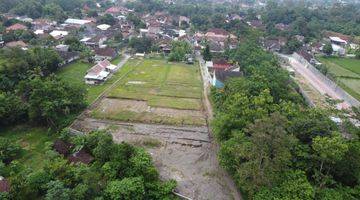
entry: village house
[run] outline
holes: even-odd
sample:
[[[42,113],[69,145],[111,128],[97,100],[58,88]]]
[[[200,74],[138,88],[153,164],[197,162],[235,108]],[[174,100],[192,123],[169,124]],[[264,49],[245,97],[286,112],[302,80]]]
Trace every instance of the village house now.
[[[116,65],[112,65],[108,60],[104,60],[99,62],[90,69],[87,72],[87,73],[84,78],[86,84],[92,84],[92,85],[96,84],[100,84],[107,80],[108,76],[109,78],[110,73],[114,72],[117,70],[117,66]]]
[[[21,41],[13,41],[6,43],[6,44],[5,46],[9,48],[19,47],[24,50],[27,50],[28,46],[29,45],[24,42],[20,40]]]
[[[21,30],[28,30],[27,26],[24,25],[19,23],[15,23],[17,24],[14,24],[6,28],[6,32]]]
[[[91,47],[96,48],[104,47],[104,43],[106,42],[108,38],[104,35],[97,35],[93,37],[92,38],[88,37],[81,39],[80,42],[82,42],[86,45]]]
[[[340,38],[341,37],[334,36],[330,36],[329,39],[330,40],[333,51],[333,54],[341,56],[343,56],[347,53],[346,52],[345,46],[349,43],[345,40]]]
[[[68,31],[60,30],[53,30],[53,31],[49,33],[54,39],[59,40],[63,38],[69,34],[69,33]]]
[[[215,70],[215,73],[213,74],[212,85],[216,87],[217,88],[223,88],[226,80],[230,78],[242,77],[242,73],[238,71],[229,71],[219,70]]]
[[[96,48],[94,49],[94,53],[95,55],[94,60],[99,61],[105,60],[106,59],[111,60],[115,58],[117,54],[117,53],[114,49],[109,47],[104,47],[106,48]]]
[[[213,72],[217,70],[220,71],[218,70],[225,71],[230,69],[234,66],[228,62],[224,59],[214,59],[214,60],[206,62],[206,65],[210,74],[215,73]]]
[[[36,19],[31,23],[32,25],[32,29],[34,30],[38,30],[49,31],[55,28],[55,27],[57,23],[55,21],[47,20],[49,19],[44,19],[40,18],[42,19]]]
[[[132,11],[124,7],[116,6],[114,6],[109,8],[104,12],[107,14],[109,14],[115,17],[115,16],[122,15],[126,15],[130,13],[131,11],[132,13]]]
[[[179,25],[177,26],[181,27],[183,23],[184,24],[190,25],[190,19],[187,17],[183,16],[179,16]]]
[[[282,31],[289,31],[290,29],[290,25],[282,23],[279,23],[275,25],[275,29]]]
[[[265,27],[263,23],[261,22],[263,21],[257,20],[250,20],[252,21],[248,21],[247,24],[252,27],[256,29],[265,30]]]
[[[109,29],[111,26],[107,24],[100,24],[102,25],[99,25],[96,27],[102,31],[105,31]]]
[[[80,26],[93,22],[89,20],[77,19],[69,18],[63,23],[71,25],[80,25]]]
[[[61,51],[57,50],[57,52],[62,59],[62,63],[59,64],[59,66],[63,66],[72,62],[79,59],[80,58],[80,54],[79,52],[75,52]]]
[[[231,40],[236,39],[236,36],[230,33],[223,29],[222,29],[215,28],[213,29],[208,30],[206,34],[204,35],[206,39],[211,41],[218,42],[225,42],[229,39]]]
[[[86,150],[82,149],[76,152],[71,154],[71,149],[74,148],[74,145],[67,142],[65,142],[62,140],[56,140],[54,143],[53,147],[55,151],[62,155],[71,163],[77,164],[75,163],[89,164],[94,160],[93,156],[89,154]]]

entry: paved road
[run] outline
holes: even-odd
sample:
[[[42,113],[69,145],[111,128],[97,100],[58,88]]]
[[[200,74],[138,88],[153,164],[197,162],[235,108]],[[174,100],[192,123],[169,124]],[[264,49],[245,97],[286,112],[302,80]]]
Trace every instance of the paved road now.
[[[342,98],[332,87],[328,85],[320,78],[305,66],[301,63],[291,56],[281,55],[282,56],[286,57],[289,59],[289,63],[295,71],[305,78],[312,86],[322,94],[324,95],[326,94],[332,98],[336,100],[341,100],[344,102],[337,104],[338,108],[343,109],[347,109],[351,107],[351,104]]]

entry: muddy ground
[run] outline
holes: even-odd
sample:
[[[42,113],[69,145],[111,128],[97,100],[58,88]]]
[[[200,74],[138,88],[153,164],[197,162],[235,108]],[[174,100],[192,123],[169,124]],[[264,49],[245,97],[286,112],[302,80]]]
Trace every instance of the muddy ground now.
[[[91,130],[100,129],[106,130],[112,134],[115,141],[120,142],[124,141],[133,144],[142,146],[147,149],[153,158],[155,166],[158,168],[161,178],[165,180],[172,179],[176,180],[178,184],[177,192],[192,199],[202,200],[209,199],[223,200],[234,199],[231,189],[228,186],[227,176],[219,166],[217,161],[216,150],[206,126],[198,127],[183,127],[151,124],[131,123],[124,123],[116,121],[102,120],[87,118],[77,120],[73,125],[74,129],[87,132]]]

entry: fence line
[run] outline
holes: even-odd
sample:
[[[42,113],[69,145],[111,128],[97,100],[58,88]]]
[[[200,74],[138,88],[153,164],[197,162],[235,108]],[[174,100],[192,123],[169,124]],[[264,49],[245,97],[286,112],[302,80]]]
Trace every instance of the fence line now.
[[[305,59],[303,57],[296,53],[295,54],[294,52],[293,57],[302,64],[304,65],[322,81],[332,88],[342,99],[343,100],[350,104],[350,106],[354,106],[356,107],[360,106],[360,102],[356,99],[350,95],[344,90],[340,87],[334,82],[327,77],[318,70],[311,64]]]

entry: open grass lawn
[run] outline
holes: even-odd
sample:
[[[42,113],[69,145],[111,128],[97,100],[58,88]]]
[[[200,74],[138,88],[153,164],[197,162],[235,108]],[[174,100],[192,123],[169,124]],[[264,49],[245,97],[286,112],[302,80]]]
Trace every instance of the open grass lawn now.
[[[360,100],[360,60],[355,59],[351,58],[326,57],[325,57],[318,57],[319,60],[327,66],[329,71],[335,76],[338,81],[338,84],[346,91],[355,98],[359,100]]]
[[[359,59],[349,58],[328,58],[328,60],[340,66],[357,74],[360,75],[360,61]]]
[[[87,70],[91,68],[94,64],[90,64],[81,62],[82,61],[78,61],[64,67],[57,72],[57,75],[64,80],[73,84],[77,84],[82,86],[86,88],[88,93],[87,96],[87,101],[89,104],[93,102],[100,94],[120,77],[126,73],[132,68],[127,67],[126,69],[122,69],[113,74],[112,77],[107,80],[104,84],[100,85],[89,85],[85,84],[84,77],[86,74]],[[130,61],[129,60],[128,65],[134,64],[132,63],[134,62]]]
[[[120,82],[117,87],[112,90],[107,96],[111,98],[120,98],[149,101],[148,102],[150,106],[159,107],[165,107],[179,109],[201,110],[202,85],[198,67],[181,63],[169,63],[164,60],[152,59],[144,59],[141,64],[136,67],[136,69]]]
[[[116,86],[107,95],[108,101],[103,103],[98,107],[92,111],[91,115],[96,118],[105,119],[134,122],[167,124],[178,125],[206,125],[206,121],[202,113],[202,84],[199,69],[197,65],[189,65],[181,63],[170,63],[165,60],[157,59],[135,59],[129,61],[122,70],[127,70],[131,69],[130,73],[118,82]]]
[[[26,166],[34,169],[38,169],[42,167],[44,163],[43,162],[45,154],[45,147],[47,142],[55,141],[56,136],[48,134],[47,130],[43,128],[38,128],[30,127],[26,125],[20,125],[15,127],[0,129],[0,137],[4,137],[10,139],[14,143],[19,144],[23,150],[19,159],[17,159],[20,163]]]

